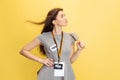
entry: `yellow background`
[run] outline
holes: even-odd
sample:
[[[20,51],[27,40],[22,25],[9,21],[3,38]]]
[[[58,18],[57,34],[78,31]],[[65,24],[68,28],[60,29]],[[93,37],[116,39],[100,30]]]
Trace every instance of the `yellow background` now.
[[[0,80],[36,80],[37,75],[36,74],[37,70],[40,68],[41,64],[38,63],[25,58],[19,54],[20,49],[27,43],[31,41],[34,37],[38,36],[42,28],[41,26],[35,25],[28,23],[24,22],[27,20],[40,21],[44,19],[46,15],[49,10],[55,7],[60,7],[64,8],[64,12],[66,13],[69,23],[67,27],[64,28],[65,31],[70,32],[75,32],[80,35],[80,40],[85,42],[86,46],[86,49],[82,52],[77,60],[73,65],[73,67],[76,77],[77,80],[120,80],[120,0],[1,0],[0,3]],[[36,55],[40,56],[39,52],[38,54],[38,50],[37,48],[32,51],[34,55]]]

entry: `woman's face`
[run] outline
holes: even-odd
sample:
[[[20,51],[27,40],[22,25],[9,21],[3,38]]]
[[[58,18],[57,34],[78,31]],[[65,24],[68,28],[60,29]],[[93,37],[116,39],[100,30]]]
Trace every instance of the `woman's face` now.
[[[63,11],[59,11],[57,17],[56,15],[56,19],[55,19],[53,24],[57,26],[66,26],[67,24],[67,20],[66,16]]]

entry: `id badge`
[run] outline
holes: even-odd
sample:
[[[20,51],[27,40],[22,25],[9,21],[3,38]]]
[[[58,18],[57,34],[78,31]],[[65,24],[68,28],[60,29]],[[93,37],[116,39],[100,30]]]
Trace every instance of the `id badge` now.
[[[57,63],[59,62],[54,62],[54,76],[59,77],[63,77],[64,76],[64,72],[65,66],[64,62],[61,62]]]
[[[56,49],[57,50],[56,44],[55,44],[51,46],[50,45],[50,49],[53,53]]]

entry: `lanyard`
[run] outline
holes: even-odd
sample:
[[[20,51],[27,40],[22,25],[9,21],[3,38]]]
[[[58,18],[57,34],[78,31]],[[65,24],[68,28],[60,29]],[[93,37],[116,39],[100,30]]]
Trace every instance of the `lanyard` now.
[[[53,32],[52,33],[53,38],[55,45],[56,43],[58,57],[58,62],[60,62],[60,57],[62,53],[62,49],[63,41],[63,32],[61,32],[62,34],[60,45],[60,49],[58,49],[58,46]]]

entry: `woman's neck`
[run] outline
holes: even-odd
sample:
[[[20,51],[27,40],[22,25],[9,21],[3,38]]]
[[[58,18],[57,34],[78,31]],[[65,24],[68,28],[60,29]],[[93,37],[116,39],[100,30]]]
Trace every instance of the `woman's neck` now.
[[[54,35],[60,35],[62,31],[62,27],[56,26],[53,28],[53,31]]]

